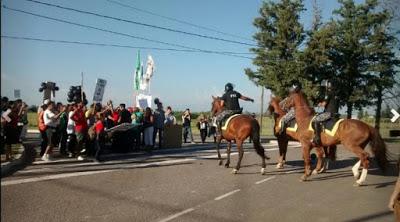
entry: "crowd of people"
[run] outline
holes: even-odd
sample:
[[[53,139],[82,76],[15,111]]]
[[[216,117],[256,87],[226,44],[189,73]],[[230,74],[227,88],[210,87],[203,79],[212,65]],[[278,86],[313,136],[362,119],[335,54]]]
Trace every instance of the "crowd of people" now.
[[[68,104],[56,103],[47,99],[43,103],[38,109],[37,114],[37,123],[41,138],[40,151],[40,156],[43,161],[51,161],[54,156],[53,151],[55,147],[59,147],[59,155],[72,158],[83,160],[88,157],[94,157],[97,161],[101,161],[101,155],[107,142],[113,136],[112,132],[117,132],[125,129],[129,129],[129,136],[132,140],[131,149],[136,150],[143,148],[148,152],[155,148],[162,148],[164,138],[163,138],[165,126],[177,124],[177,120],[170,105],[165,110],[159,99],[153,100],[156,106],[153,111],[150,107],[143,109],[136,107],[127,109],[124,103],[114,108],[112,101],[108,101],[104,106],[99,103],[93,104],[88,107],[81,102]],[[25,137],[28,126],[28,105],[21,100],[10,101],[4,96],[1,103],[2,109],[2,139],[6,155],[6,160],[12,159],[11,148],[12,144],[20,143]],[[214,136],[214,143],[216,139],[216,130],[213,121],[202,115],[198,118],[197,126],[200,132],[201,138],[201,142],[204,143],[207,136]],[[183,139],[183,143],[195,143],[191,127],[192,119],[192,115],[189,109],[186,109],[182,115]]]
[[[5,153],[6,161],[13,159],[12,150],[12,145],[20,143],[25,139],[27,133],[28,125],[28,119],[27,115],[28,111],[28,105],[20,99],[14,101],[10,101],[7,97],[2,97],[1,100],[1,149],[2,153]]]

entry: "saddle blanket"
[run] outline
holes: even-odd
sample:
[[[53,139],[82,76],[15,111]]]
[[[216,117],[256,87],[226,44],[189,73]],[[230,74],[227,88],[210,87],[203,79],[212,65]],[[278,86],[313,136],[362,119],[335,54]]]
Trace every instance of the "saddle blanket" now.
[[[321,123],[323,128],[322,132],[326,133],[328,135],[333,137],[335,135],[340,124],[344,119],[340,118],[331,118]],[[309,130],[313,132],[314,132],[314,128],[312,122],[313,124],[314,118],[317,116],[314,116],[310,122],[309,126]]]
[[[231,116],[223,123],[222,124],[221,130],[222,128],[222,130],[226,130],[229,123],[234,117],[241,115],[242,114],[235,114]]]
[[[296,132],[298,128],[298,126],[296,122],[296,120],[294,117],[292,120],[291,119],[287,125],[286,131]],[[282,119],[280,120],[278,125],[279,129],[282,127],[282,122],[283,120]]]

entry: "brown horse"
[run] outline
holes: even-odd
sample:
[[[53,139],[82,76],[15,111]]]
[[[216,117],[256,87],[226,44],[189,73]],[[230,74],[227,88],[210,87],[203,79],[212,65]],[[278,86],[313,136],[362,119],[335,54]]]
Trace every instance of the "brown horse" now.
[[[237,116],[232,118],[229,123],[226,130],[223,131],[221,136],[217,136],[217,150],[219,161],[219,165],[222,165],[223,162],[221,158],[220,151],[220,144],[222,139],[228,140],[229,144],[227,150],[227,162],[224,167],[229,167],[230,161],[230,154],[231,148],[230,144],[233,139],[236,143],[239,155],[237,164],[236,168],[233,169],[232,173],[236,174],[240,168],[242,158],[244,153],[243,147],[243,143],[250,135],[252,139],[254,147],[257,153],[262,159],[262,163],[261,174],[265,174],[266,162],[265,163],[266,156],[260,142],[260,127],[256,119],[249,115],[241,114]],[[218,114],[223,111],[222,100],[213,96],[212,109],[211,111],[214,116]]]
[[[386,153],[386,146],[378,131],[374,128],[363,122],[358,120],[346,119],[340,122],[334,137],[322,132],[321,135],[322,146],[329,146],[341,143],[346,148],[361,159],[352,167],[353,174],[356,180],[356,185],[360,186],[365,182],[369,166],[369,153],[363,150],[368,143],[371,147],[377,161],[379,167],[384,171],[388,164]],[[309,106],[305,96],[301,91],[291,93],[285,106],[285,108],[295,107],[296,122],[298,123],[299,139],[302,145],[304,162],[305,162],[305,174],[300,178],[304,182],[310,174],[310,150],[313,146],[312,140],[314,135],[313,131],[308,129],[314,115],[314,111]],[[363,168],[362,170],[361,177],[359,171],[360,165],[361,163]]]
[[[268,112],[273,113],[274,121],[274,134],[277,138],[279,150],[279,155],[278,162],[276,168],[279,169],[283,169],[286,161],[286,156],[288,144],[289,140],[299,141],[299,136],[298,131],[294,132],[287,129],[285,134],[279,134],[280,128],[279,124],[281,119],[286,113],[281,107],[279,103],[281,102],[280,98],[270,96],[270,102],[268,108]],[[314,169],[312,174],[316,174],[321,173],[326,169],[325,167],[324,154],[334,161],[336,148],[335,146],[333,147],[324,147],[324,149],[317,147],[317,155],[318,159],[316,168]]]

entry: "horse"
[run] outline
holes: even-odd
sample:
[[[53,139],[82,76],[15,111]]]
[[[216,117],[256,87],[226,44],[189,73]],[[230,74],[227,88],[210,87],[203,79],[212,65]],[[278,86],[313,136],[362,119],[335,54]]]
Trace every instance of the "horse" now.
[[[278,162],[276,166],[277,169],[283,169],[286,161],[286,156],[288,144],[289,140],[299,141],[299,135],[297,131],[295,132],[288,130],[283,134],[279,134],[280,128],[279,124],[281,119],[286,113],[281,107],[279,103],[281,102],[280,98],[271,96],[269,104],[267,110],[272,114],[273,112],[274,122],[274,127],[273,131],[275,136],[277,137],[279,152]],[[317,155],[318,159],[316,168],[313,170],[312,174],[316,174],[321,173],[325,171],[326,167],[324,159],[324,153],[330,160],[334,161],[336,154],[336,146],[331,147],[325,147],[322,149],[321,147],[317,147]]]
[[[329,146],[339,144],[341,143],[347,149],[355,154],[360,159],[352,168],[353,175],[356,180],[355,186],[361,186],[365,181],[367,176],[369,165],[369,153],[364,150],[367,144],[369,144],[379,167],[384,173],[388,165],[386,145],[380,135],[378,130],[361,121],[352,119],[345,119],[339,123],[336,133],[332,137],[324,132],[321,132],[321,141],[323,146]],[[311,141],[314,135],[313,131],[309,130],[310,123],[314,116],[314,111],[309,106],[305,96],[301,91],[295,92],[294,92],[288,97],[288,101],[284,105],[286,109],[293,107],[295,108],[295,112],[296,120],[298,124],[299,140],[301,142],[303,154],[305,171],[303,176],[301,177],[301,181],[306,181],[308,176],[310,176],[310,157],[309,159],[310,150],[314,145]],[[360,164],[363,167],[361,176],[359,172]]]
[[[243,142],[250,136],[251,136],[255,150],[262,160],[261,174],[264,175],[265,173],[266,164],[265,159],[268,159],[264,153],[264,149],[261,145],[260,140],[260,127],[256,119],[249,115],[240,114],[240,115],[233,117],[229,122],[226,129],[222,131],[222,135],[217,137],[217,143],[216,147],[219,161],[219,166],[223,164],[220,153],[220,148],[221,140],[224,139],[228,141],[227,156],[227,161],[224,167],[229,167],[230,161],[231,141],[235,140],[239,154],[238,161],[236,167],[232,171],[233,174],[237,174],[240,168],[244,152],[243,147]],[[213,99],[211,112],[214,117],[221,112],[222,112],[224,108],[222,104],[222,100],[220,98],[212,96]]]

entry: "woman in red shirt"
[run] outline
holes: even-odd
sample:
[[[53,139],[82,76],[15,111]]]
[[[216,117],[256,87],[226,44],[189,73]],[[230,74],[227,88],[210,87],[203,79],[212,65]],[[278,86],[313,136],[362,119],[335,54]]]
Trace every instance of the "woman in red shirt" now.
[[[95,125],[96,138],[95,143],[95,148],[96,152],[95,154],[95,158],[97,161],[101,161],[100,156],[101,152],[104,147],[105,143],[105,139],[104,120],[104,114],[100,113],[97,113],[95,117],[96,120]]]

